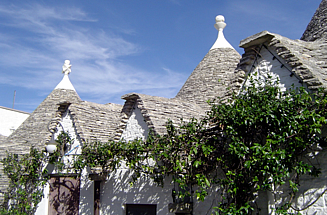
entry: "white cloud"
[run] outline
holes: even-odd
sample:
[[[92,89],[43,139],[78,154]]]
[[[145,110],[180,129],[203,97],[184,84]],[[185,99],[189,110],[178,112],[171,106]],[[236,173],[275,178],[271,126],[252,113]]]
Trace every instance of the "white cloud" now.
[[[90,18],[87,13],[78,8],[57,8],[49,7],[38,4],[27,6],[0,6],[0,16],[7,21],[0,23],[0,27],[10,29],[0,34],[0,47],[5,54],[0,60],[1,75],[2,79],[0,83],[4,83],[32,89],[49,90],[53,89],[60,80],[61,67],[65,59],[71,60],[73,73],[71,79],[77,91],[89,98],[93,97],[105,99],[127,92],[135,91],[157,95],[170,97],[174,95],[176,88],[180,87],[185,77],[166,68],[160,68],[156,71],[151,72],[125,64],[118,58],[142,53],[142,48],[111,32],[106,32],[101,29],[95,29],[82,24],[86,22],[96,22],[95,18]]]
[[[83,21],[93,22],[97,20],[95,19],[89,18],[85,12],[78,8],[73,8],[69,7],[65,8],[62,7],[58,8],[50,7],[34,3],[33,4],[15,5],[14,4],[3,6],[5,5],[0,5],[0,12],[1,16],[10,18],[12,22],[11,25],[16,25],[22,27],[29,22],[32,25],[43,27],[46,22],[53,20]]]
[[[108,61],[97,61],[96,64],[78,65],[75,69],[77,74],[72,81],[76,80],[76,84],[74,84],[78,92],[84,93],[91,92],[96,95],[109,96],[112,94],[118,94],[121,92],[132,92],[136,91],[141,93],[145,93],[153,95],[159,95],[164,96],[163,90],[171,91],[171,88],[180,87],[185,78],[184,76],[179,74],[179,73],[158,68],[161,70],[153,73],[128,66],[120,63],[108,63]],[[154,94],[155,91],[160,91],[160,94]],[[166,95],[169,97],[175,96],[173,94]]]
[[[83,32],[79,29],[62,29],[62,31],[55,34],[47,37],[42,40],[43,44],[54,51],[60,53],[73,59],[111,59],[115,58],[119,56],[123,56],[133,54],[138,52],[139,50],[138,46],[123,39],[118,37],[113,36],[102,31],[94,33]]]

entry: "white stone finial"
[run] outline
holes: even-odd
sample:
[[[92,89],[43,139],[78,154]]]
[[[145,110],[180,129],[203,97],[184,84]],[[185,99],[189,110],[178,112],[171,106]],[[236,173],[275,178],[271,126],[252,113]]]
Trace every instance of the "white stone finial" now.
[[[71,83],[69,79],[68,74],[71,73],[71,67],[70,62],[69,60],[65,60],[65,62],[63,66],[62,67],[62,73],[64,73],[64,76],[60,83],[57,85],[55,89],[67,89],[76,91],[75,90],[75,89]]]
[[[214,26],[218,31],[218,36],[216,41],[212,47],[211,48],[211,49],[220,48],[230,48],[234,49],[225,38],[223,32],[223,30],[226,26],[225,20],[224,16],[220,15],[219,15],[215,17],[216,24],[215,22]]]
[[[225,20],[224,16],[222,15],[218,15],[218,17],[217,15],[215,19],[216,21],[217,22],[224,22]]]
[[[69,60],[65,60],[65,62],[62,68],[63,68],[62,73],[64,73],[65,75],[69,75],[67,74],[71,73],[71,68],[70,61]]]
[[[214,26],[218,31],[222,30],[221,31],[226,27],[225,19],[224,16],[220,15],[218,15],[217,17],[216,15],[215,21],[216,19],[216,24]]]

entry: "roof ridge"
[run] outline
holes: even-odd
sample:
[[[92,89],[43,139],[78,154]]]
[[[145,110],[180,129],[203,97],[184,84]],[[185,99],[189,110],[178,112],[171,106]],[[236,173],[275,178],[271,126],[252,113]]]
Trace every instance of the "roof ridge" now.
[[[28,112],[15,109],[2,106],[0,106],[0,108],[2,108],[8,110],[17,112],[25,114],[31,114]]]

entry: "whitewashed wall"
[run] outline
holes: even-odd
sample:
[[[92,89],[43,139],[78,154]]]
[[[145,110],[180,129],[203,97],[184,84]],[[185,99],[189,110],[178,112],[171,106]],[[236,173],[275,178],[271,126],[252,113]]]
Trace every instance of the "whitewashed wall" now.
[[[123,133],[121,138],[127,141],[131,141],[135,139],[140,138],[144,140],[146,139],[148,135],[149,129],[139,108],[137,108],[137,105],[134,105],[133,111],[126,125],[126,127]]]
[[[3,107],[0,106],[0,134],[4,136],[8,136],[22,124],[30,115],[29,113],[12,109]]]
[[[280,60],[274,59],[273,60],[274,55],[277,56],[277,54],[272,55],[267,49],[263,47],[260,52],[260,54],[258,58],[254,68],[251,72],[248,77],[252,76],[254,80],[258,80],[259,82],[263,84],[266,80],[277,81],[278,78],[279,80],[279,86],[283,92],[284,91],[292,87],[292,84],[294,84],[294,87],[302,87],[302,84],[298,82],[300,81],[294,76],[296,75],[291,76],[291,74],[289,70],[291,70],[288,66],[282,59],[278,58]],[[250,84],[249,78],[245,81],[245,86],[249,86]],[[284,67],[282,65],[279,61],[283,62]],[[270,76],[272,78],[267,78]],[[272,50],[269,51],[273,52]]]
[[[292,207],[300,211],[299,212],[304,215],[322,215],[327,214],[327,159],[327,152],[321,152],[312,158],[311,162],[319,168],[321,168],[321,173],[319,177],[313,177],[307,175],[300,177],[299,185],[299,191],[292,202]],[[288,185],[277,188],[273,193],[270,193],[271,200],[268,206],[270,208],[275,208],[281,205],[287,198],[289,191]],[[274,214],[271,209],[269,214]],[[295,212],[292,208],[290,211]]]
[[[133,173],[126,167],[121,167],[115,174],[111,174],[108,180],[101,184],[101,195],[100,199],[101,203],[101,211],[100,211],[102,215],[108,214],[115,215],[126,215],[125,204],[157,204],[157,215],[164,215],[169,214],[168,209],[168,204],[173,202],[172,199],[172,193],[173,185],[167,184],[162,188],[157,186],[149,179],[144,178],[139,180],[132,186],[130,185],[131,177]]]
[[[172,190],[177,188],[178,186],[171,183],[171,178],[167,177],[164,182],[164,187],[157,186],[150,178],[141,178],[131,186],[132,176],[133,172],[123,165],[117,172],[110,175],[108,180],[101,183],[101,192],[100,203],[101,207],[100,212],[101,215],[109,214],[114,215],[125,215],[126,211],[125,204],[157,204],[157,215],[172,215],[176,213],[169,213],[169,204],[173,203],[172,194]],[[198,201],[194,195],[193,199],[193,215],[212,214],[213,212],[213,206],[216,206],[222,199],[217,187],[212,187],[212,189],[208,191],[209,195],[205,199],[205,201]]]
[[[173,202],[172,199],[172,193],[173,185],[166,183],[163,188],[156,186],[150,179],[144,178],[140,179],[131,186],[132,176],[133,172],[128,169],[123,163],[119,170],[115,173],[110,175],[109,179],[101,184],[101,196],[100,198],[101,204],[100,214],[126,215],[126,211],[125,204],[157,204],[157,214],[160,215],[169,214],[168,209],[168,204]],[[145,140],[147,137],[149,130],[141,113],[140,109],[134,106],[133,111],[130,116],[125,129],[122,135],[122,139],[129,141],[139,138]]]

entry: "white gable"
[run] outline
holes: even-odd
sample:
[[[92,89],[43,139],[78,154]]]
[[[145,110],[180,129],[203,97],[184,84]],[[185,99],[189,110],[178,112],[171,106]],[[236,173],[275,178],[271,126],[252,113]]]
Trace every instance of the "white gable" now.
[[[279,87],[284,91],[292,87],[292,84],[294,84],[294,87],[302,87],[303,85],[299,81],[297,77],[291,73],[291,70],[286,63],[275,54],[272,50],[268,50],[268,48],[262,47],[260,52],[254,65],[254,67],[248,77],[252,76],[254,80],[259,80],[259,83],[265,83],[266,80],[272,80],[273,82],[279,80]],[[249,77],[245,83],[245,86],[250,86]]]
[[[143,140],[147,138],[149,130],[147,125],[141,112],[139,108],[135,105],[133,109],[133,111],[127,122],[126,127],[122,135],[122,139],[129,141],[139,138],[143,139]]]

